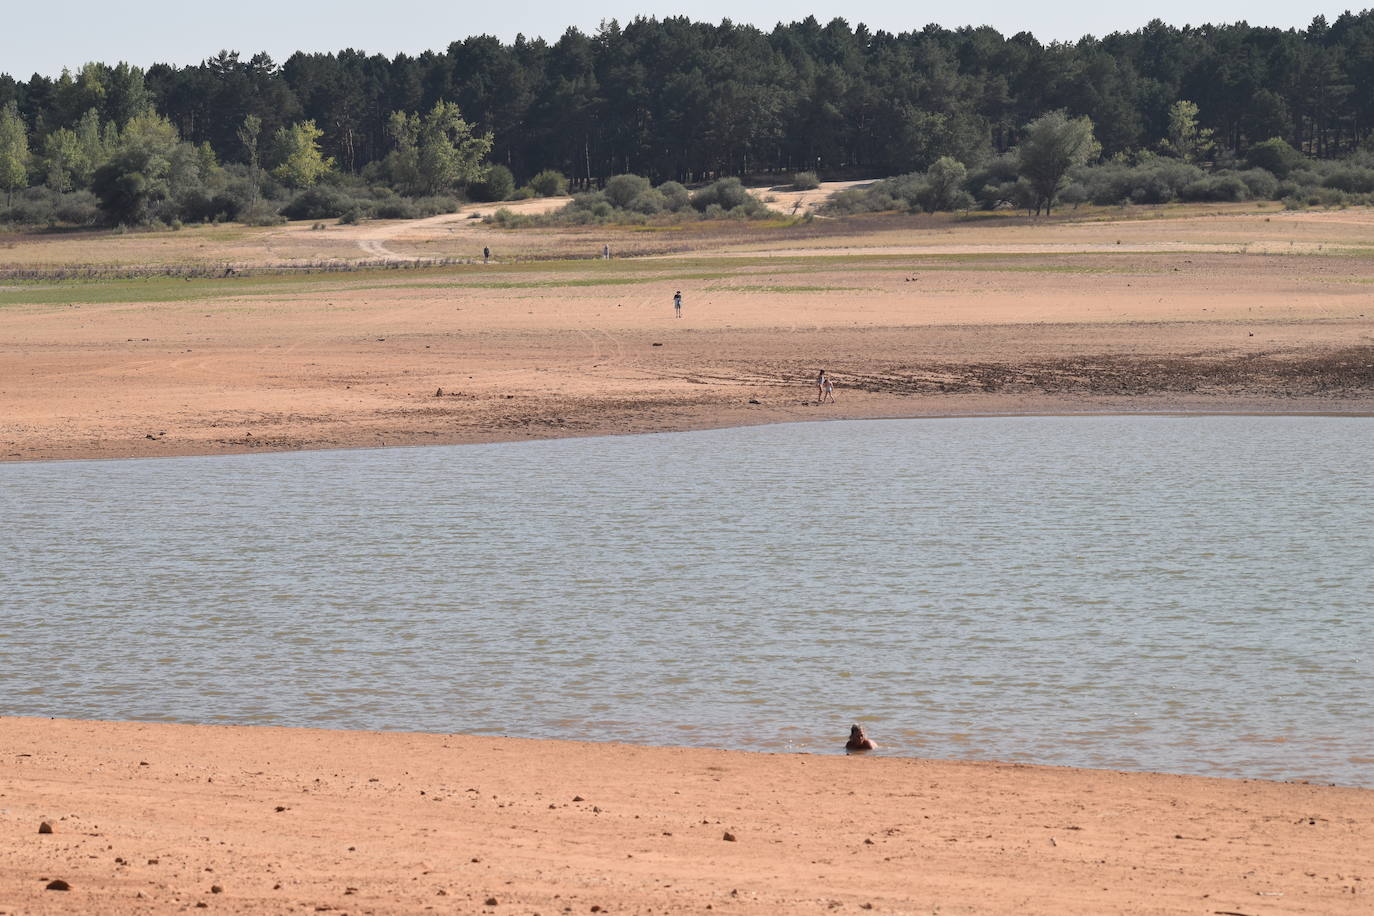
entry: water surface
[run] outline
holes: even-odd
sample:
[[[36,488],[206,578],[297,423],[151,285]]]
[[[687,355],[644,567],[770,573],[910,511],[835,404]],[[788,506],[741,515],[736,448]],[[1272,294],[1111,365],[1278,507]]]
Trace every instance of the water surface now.
[[[1370,575],[1374,504],[1368,494],[1374,419],[1262,417],[1117,417],[918,420],[801,424],[706,432],[453,447],[0,466],[0,714],[466,732],[775,750],[833,751],[858,720],[892,753],[1374,784],[1374,576]]]

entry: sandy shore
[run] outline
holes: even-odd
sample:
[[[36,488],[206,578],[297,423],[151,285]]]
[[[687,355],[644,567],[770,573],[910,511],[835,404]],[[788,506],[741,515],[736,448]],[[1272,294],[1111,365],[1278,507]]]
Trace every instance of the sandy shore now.
[[[1154,411],[1374,412],[1374,259],[1368,256],[1374,213],[1362,210],[995,226],[871,220],[764,230],[740,226],[653,233],[622,231],[615,245],[660,243],[672,258],[472,263],[443,269],[212,279],[28,282],[0,289],[0,460],[186,455],[313,448],[415,445],[673,430],[839,417]],[[486,235],[439,221],[337,230],[350,251],[377,235],[400,257],[453,255]],[[492,242],[498,252],[519,243],[536,257],[591,245],[587,231],[508,233]],[[184,257],[212,257],[214,235],[208,230],[105,239],[105,247],[181,244]],[[292,227],[252,237],[269,252],[331,234]],[[36,238],[6,249],[15,264],[71,242]],[[836,404],[816,407],[811,380],[823,365],[837,382]],[[673,317],[672,294],[681,289],[684,317]]]
[[[847,912],[1072,914],[1353,914],[1370,912],[1374,861],[1374,791],[1241,780],[894,758],[790,755],[436,735],[0,718],[0,913],[160,913],[205,907],[215,912],[485,913]],[[71,886],[66,892],[44,889],[59,878]]]

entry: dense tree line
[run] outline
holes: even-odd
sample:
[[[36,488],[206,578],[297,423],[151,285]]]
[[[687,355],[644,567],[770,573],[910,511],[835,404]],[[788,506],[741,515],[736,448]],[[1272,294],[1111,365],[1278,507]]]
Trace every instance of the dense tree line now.
[[[810,18],[765,31],[749,26],[674,18],[608,22],[592,36],[571,28],[556,41],[471,37],[438,52],[388,57],[354,52],[294,54],[280,65],[267,56],[224,52],[193,67],[90,64],[56,78],[0,76],[0,110],[12,110],[27,142],[25,175],[0,155],[0,185],[5,191],[42,182],[55,191],[92,187],[96,161],[138,117],[156,116],[199,154],[202,167],[239,167],[231,176],[291,183],[279,150],[294,137],[308,167],[355,176],[409,195],[449,193],[482,177],[471,154],[478,152],[522,182],[545,170],[561,173],[585,189],[623,172],[687,183],[727,175],[818,170],[824,175],[922,173],[944,157],[978,168],[1020,145],[1028,125],[1052,110],[1092,121],[1096,146],[1104,159],[1145,150],[1196,160],[1199,153],[1237,156],[1275,136],[1313,159],[1344,157],[1368,141],[1374,128],[1374,94],[1356,89],[1374,78],[1374,11],[1316,19],[1304,30],[1255,27],[1243,23],[1176,28],[1156,20],[1133,32],[1045,45],[1026,32],[1007,37],[990,27],[940,28],[896,34]],[[1178,134],[1178,104],[1186,99],[1195,136]]]

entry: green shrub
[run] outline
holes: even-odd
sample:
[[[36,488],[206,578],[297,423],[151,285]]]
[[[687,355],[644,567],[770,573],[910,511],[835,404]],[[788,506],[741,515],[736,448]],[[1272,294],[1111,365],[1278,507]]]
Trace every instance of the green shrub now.
[[[573,210],[587,211],[590,212],[600,205],[606,203],[606,197],[602,192],[596,191],[591,192],[584,192],[573,195],[572,200],[568,206]]]
[[[1073,180],[1084,186],[1088,199],[1099,205],[1109,205],[1122,203],[1147,204],[1161,204],[1170,202],[1178,198],[1182,189],[1204,179],[1204,172],[1196,166],[1176,159],[1151,156],[1134,165],[1116,160],[1093,166],[1081,167],[1072,171]]]
[[[1334,167],[1321,182],[1322,186],[1335,189],[1349,193],[1368,193],[1374,191],[1374,169],[1346,163]]]
[[[1194,202],[1237,202],[1247,199],[1248,189],[1245,183],[1235,173],[1210,175],[1193,182],[1181,189],[1179,195],[1182,200]]]
[[[562,196],[568,192],[568,179],[561,173],[555,170],[543,170],[529,180],[528,185],[536,195],[543,197]]]
[[[555,212],[517,215],[508,212],[488,219],[503,228],[519,228],[527,226],[568,225],[590,226],[607,224],[626,225],[642,225],[698,218],[752,219],[770,213],[766,206],[741,186],[739,179],[723,179],[697,193],[710,199],[699,214],[693,207],[695,198],[680,183],[669,181],[654,189],[644,177],[628,174],[614,176],[608,180],[603,190],[575,194],[567,205]]]
[[[611,206],[620,209],[629,209],[637,197],[650,189],[651,185],[648,179],[637,175],[629,174],[615,175],[607,181],[602,192]]]
[[[1248,168],[1262,168],[1280,179],[1288,178],[1292,172],[1307,162],[1306,157],[1281,138],[1275,137],[1255,145],[1246,153],[1245,162]]]
[[[500,164],[490,166],[485,177],[481,180],[470,185],[468,190],[469,196],[478,201],[503,201],[508,199],[514,191],[515,187],[514,178],[509,168]]]
[[[794,174],[792,182],[792,188],[799,191],[813,190],[819,188],[820,182],[817,173],[813,171],[804,171]]]
[[[59,223],[75,226],[96,226],[101,220],[101,213],[96,198],[91,192],[82,190],[63,194],[54,209],[54,215]]]
[[[1249,198],[1259,200],[1275,200],[1279,182],[1275,176],[1266,170],[1258,168],[1252,168],[1237,173],[1237,177],[1246,184]]]
[[[500,228],[516,229],[538,224],[537,218],[527,214],[518,214],[505,207],[498,209],[495,213],[485,219],[484,222],[493,224]]]
[[[961,188],[968,174],[965,165],[948,156],[937,159],[925,173],[920,185],[915,194],[915,198],[922,208],[931,212],[967,209],[973,205],[972,197]]]
[[[698,210],[705,212],[711,205],[716,205],[726,212],[740,206],[754,206],[762,209],[763,205],[744,188],[739,178],[732,177],[718,180],[694,193],[691,198],[692,205]]]
[[[359,209],[353,198],[341,189],[321,184],[300,192],[280,211],[283,216],[295,220],[312,220],[336,217],[342,217],[345,213]]]
[[[513,201],[517,201],[531,199],[538,196],[534,189],[530,185],[525,185],[515,190],[512,194],[509,199]]]
[[[400,197],[380,202],[372,208],[371,217],[379,219],[415,219],[419,214],[412,201]]]
[[[1310,206],[1332,207],[1344,205],[1347,201],[1344,193],[1337,189],[1325,187],[1309,188],[1304,197]]]
[[[628,209],[634,212],[647,215],[653,215],[664,211],[667,207],[667,201],[662,192],[656,189],[648,188],[637,195],[630,203]]]
[[[238,221],[251,226],[264,226],[279,225],[285,223],[287,218],[279,212],[277,208],[267,201],[260,200],[250,206],[240,210],[236,217]]]
[[[828,212],[845,215],[861,212],[879,212],[898,208],[896,200],[890,195],[880,191],[874,192],[867,188],[850,188],[838,192],[831,196],[825,207]]]
[[[1089,196],[1086,187],[1079,183],[1073,183],[1059,194],[1059,201],[1061,205],[1069,206],[1075,208],[1089,200]]]
[[[666,209],[672,212],[680,212],[690,208],[691,204],[691,193],[679,182],[669,180],[659,185],[657,189],[659,193],[663,195]]]
[[[842,214],[904,210],[915,212],[932,212],[970,209],[977,203],[966,187],[972,182],[980,189],[979,200],[989,209],[1005,204],[999,190],[1003,185],[1010,186],[1015,177],[991,183],[1001,177],[985,169],[970,176],[962,163],[950,157],[941,157],[925,172],[914,172],[878,181],[862,187],[847,189],[834,195],[826,205],[827,212]]]
[[[0,223],[19,226],[44,226],[53,225],[56,221],[55,208],[50,201],[43,199],[27,199],[22,196],[16,196],[9,208],[0,207]]]
[[[418,217],[426,217],[455,212],[460,208],[461,204],[455,197],[444,195],[435,195],[412,199],[411,204]]]

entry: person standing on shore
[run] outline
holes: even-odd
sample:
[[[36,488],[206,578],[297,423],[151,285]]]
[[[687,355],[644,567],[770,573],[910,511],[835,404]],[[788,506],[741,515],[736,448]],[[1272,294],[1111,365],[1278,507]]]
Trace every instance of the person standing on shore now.
[[[817,404],[822,403],[824,397],[827,378],[825,370],[820,369],[816,381],[818,393]]]
[[[610,249],[609,244],[603,244],[603,259],[610,260]]]
[[[676,317],[681,319],[682,294],[680,290],[675,292],[673,299]]]
[[[823,402],[827,401],[834,404],[833,389],[833,380],[828,375],[824,377],[822,384]]]
[[[489,247],[484,246],[483,253],[483,258],[484,264],[488,263],[490,255],[490,251]]]

